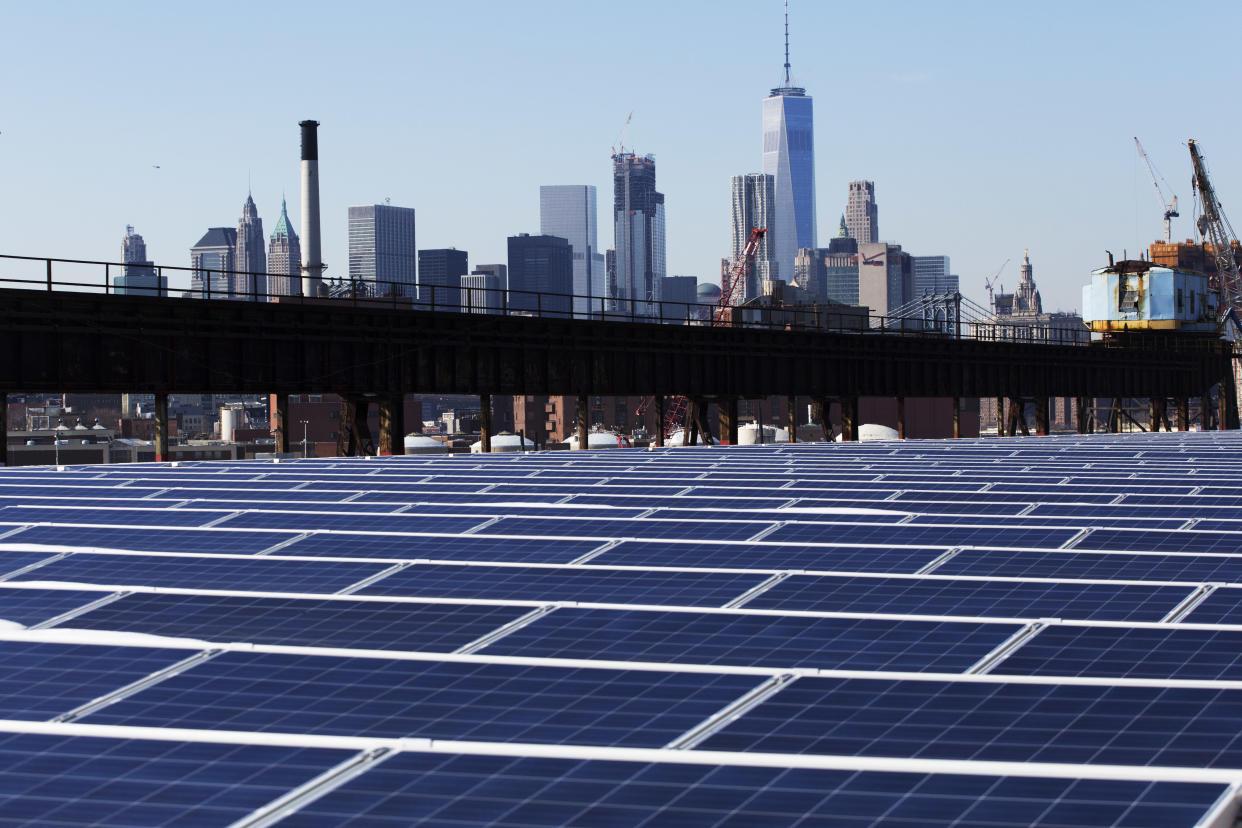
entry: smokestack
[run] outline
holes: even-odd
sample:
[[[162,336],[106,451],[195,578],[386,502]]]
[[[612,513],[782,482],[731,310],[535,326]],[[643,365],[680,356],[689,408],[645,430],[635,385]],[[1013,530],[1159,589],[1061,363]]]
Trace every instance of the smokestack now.
[[[312,120],[306,120],[299,123],[301,130],[301,175],[302,195],[301,202],[302,260],[301,264],[302,282],[302,296],[318,297],[320,290],[322,272],[320,220],[317,129],[319,122]]]

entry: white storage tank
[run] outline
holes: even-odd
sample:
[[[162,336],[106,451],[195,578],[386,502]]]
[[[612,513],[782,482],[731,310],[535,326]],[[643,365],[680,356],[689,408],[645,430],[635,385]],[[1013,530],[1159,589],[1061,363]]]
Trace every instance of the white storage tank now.
[[[739,426],[738,445],[751,445],[759,442],[759,429],[757,424],[752,422]],[[788,442],[788,431],[765,423],[763,427],[763,443],[783,443]]]
[[[606,432],[588,432],[588,449],[592,450],[628,447],[630,441],[618,435]],[[572,450],[577,449],[579,444],[578,435],[573,433],[564,443]]]
[[[523,450],[533,450],[535,445],[531,439],[525,439],[524,443],[519,444],[522,439],[519,435],[507,432],[503,432],[491,437],[491,452],[515,452]],[[470,448],[471,453],[482,453],[482,441],[475,441]]]
[[[404,453],[408,455],[413,454],[442,454],[448,452],[448,446],[444,443],[420,433],[411,433],[404,436]]]
[[[242,410],[233,408],[220,408],[220,439],[225,442],[233,442],[235,430],[241,425]]]
[[[895,429],[882,425],[869,423],[859,426],[859,442],[894,440],[898,440],[898,434]],[[836,440],[842,442],[842,435],[837,435]]]
[[[665,443],[666,447],[675,447],[682,446],[684,437],[684,431],[679,429],[666,438]],[[709,445],[710,443],[706,441],[701,433],[696,438],[695,445]]]

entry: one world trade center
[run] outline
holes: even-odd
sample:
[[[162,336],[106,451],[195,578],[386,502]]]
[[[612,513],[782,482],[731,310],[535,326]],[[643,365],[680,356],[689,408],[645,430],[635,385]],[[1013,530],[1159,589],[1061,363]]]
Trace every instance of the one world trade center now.
[[[771,90],[771,95],[763,101],[763,172],[774,177],[774,196],[773,261],[778,265],[771,277],[793,283],[794,263],[798,248],[816,248],[816,223],[814,175],[813,100],[804,89],[793,85],[790,74],[788,28],[788,5],[786,3],[784,84]]]

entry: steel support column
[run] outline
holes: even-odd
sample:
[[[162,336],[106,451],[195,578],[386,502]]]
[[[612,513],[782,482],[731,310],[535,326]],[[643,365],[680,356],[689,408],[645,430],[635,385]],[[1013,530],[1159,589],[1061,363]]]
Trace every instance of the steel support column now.
[[[955,396],[952,400],[953,437],[956,439],[961,438],[961,398]]]
[[[290,450],[288,411],[289,394],[273,394],[275,427],[274,442],[274,451],[280,454],[287,454]]]
[[[480,397],[480,450],[484,453],[490,453],[492,449],[492,417],[491,394],[482,394]]]
[[[1049,412],[1049,399],[1045,394],[1040,394],[1035,397],[1035,418],[1036,434],[1040,436],[1046,436],[1050,433]]]
[[[0,393],[0,468],[8,465],[8,437],[7,393]]]
[[[796,428],[797,419],[796,408],[796,397],[791,395],[787,397],[788,421],[788,443],[797,443]]]
[[[655,436],[655,445],[658,447],[664,447],[666,438],[665,429],[665,398],[663,394],[656,394],[654,398],[655,412],[657,420]]]
[[[720,442],[730,445],[737,445],[739,440],[738,433],[738,400],[735,396],[718,400],[718,428],[721,438]]]
[[[1075,411],[1076,431],[1079,435],[1088,433],[1088,426],[1090,414],[1087,397],[1080,397],[1075,398]]]
[[[1205,431],[1211,430],[1212,425],[1212,407],[1211,394],[1210,389],[1203,393],[1201,398],[1200,417],[1200,430]]]
[[[842,441],[858,441],[859,437],[858,410],[858,398],[854,396],[844,396],[840,398],[842,422],[841,427]]]
[[[1179,431],[1184,432],[1188,430],[1189,426],[1189,398],[1185,397],[1181,397],[1176,400],[1177,414],[1177,426]]]
[[[835,437],[835,432],[830,419],[830,400],[822,397],[818,397],[812,400],[812,412],[815,422],[820,425],[822,432],[822,439],[826,442],[832,442]]]
[[[1003,396],[997,396],[996,400],[997,412],[997,436],[1002,437],[1006,436],[1005,401]]]
[[[579,394],[577,400],[577,418],[578,450],[585,450],[589,448],[589,396],[584,394]]]
[[[905,398],[899,395],[896,399],[896,427],[898,439],[905,439]]]
[[[168,394],[164,393],[155,394],[155,431],[154,436],[155,462],[165,462],[169,460],[168,404]]]
[[[404,399],[402,394],[389,394],[381,397],[378,404],[380,436],[378,453],[382,456],[404,455]],[[486,418],[490,425],[490,407],[481,409],[481,420]]]

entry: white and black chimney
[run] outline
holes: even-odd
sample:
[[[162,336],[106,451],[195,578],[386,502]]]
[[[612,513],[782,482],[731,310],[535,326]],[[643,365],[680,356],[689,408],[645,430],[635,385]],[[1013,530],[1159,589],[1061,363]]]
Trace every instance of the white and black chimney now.
[[[321,257],[321,227],[320,216],[317,129],[319,122],[312,120],[306,120],[299,123],[301,130],[301,207],[302,253],[301,272],[302,278],[301,291],[303,296],[316,297],[320,295],[322,273],[324,269]]]

